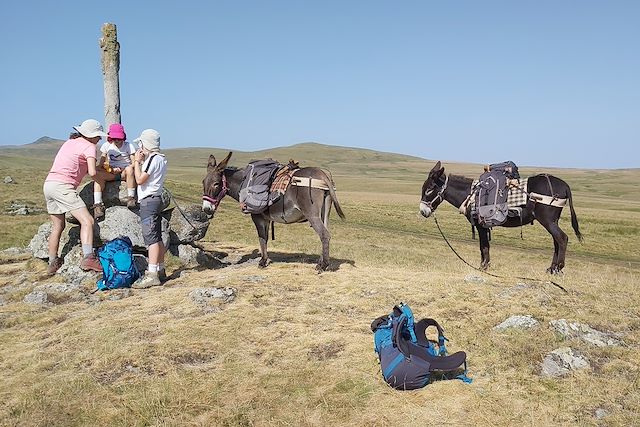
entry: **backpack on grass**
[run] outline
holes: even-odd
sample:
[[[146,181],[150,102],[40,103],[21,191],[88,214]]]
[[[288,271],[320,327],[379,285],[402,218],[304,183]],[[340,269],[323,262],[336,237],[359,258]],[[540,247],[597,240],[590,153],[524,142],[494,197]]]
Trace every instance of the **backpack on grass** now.
[[[374,342],[375,350],[378,355],[384,380],[392,387],[399,390],[411,390],[425,387],[432,379],[432,374],[439,373],[443,379],[460,379],[467,383],[472,381],[466,374],[466,353],[462,351],[457,352],[449,356],[445,346],[446,338],[440,325],[433,319],[423,319],[416,323],[411,310],[409,306],[402,303],[394,307],[391,314],[379,317],[372,322],[371,328],[374,333]],[[435,326],[439,334],[437,343],[428,339],[425,332],[429,326]]]
[[[105,290],[130,287],[141,275],[134,261],[132,243],[129,237],[123,236],[109,241],[99,248],[97,255],[103,270],[103,278],[97,281],[97,290]]]

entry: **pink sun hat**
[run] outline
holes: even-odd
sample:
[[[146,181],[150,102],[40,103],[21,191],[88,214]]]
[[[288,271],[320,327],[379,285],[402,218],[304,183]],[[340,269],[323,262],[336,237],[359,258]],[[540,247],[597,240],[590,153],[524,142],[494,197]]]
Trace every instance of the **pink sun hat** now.
[[[126,133],[125,133],[123,125],[118,123],[114,123],[109,126],[108,135],[109,138],[114,139],[122,140],[126,140]]]

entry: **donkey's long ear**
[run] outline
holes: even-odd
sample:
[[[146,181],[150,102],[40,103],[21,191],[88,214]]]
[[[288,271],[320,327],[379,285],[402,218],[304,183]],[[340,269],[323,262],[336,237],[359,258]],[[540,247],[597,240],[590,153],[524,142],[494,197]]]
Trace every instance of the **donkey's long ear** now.
[[[208,160],[207,171],[210,172],[214,170],[216,166],[216,160],[214,155],[212,154],[211,153]]]
[[[432,175],[436,174],[442,167],[441,168],[441,163],[439,160],[432,169],[429,174]]]
[[[232,155],[232,152],[229,152],[227,156],[217,165],[217,168],[220,170],[224,170],[225,167],[226,169],[227,164],[230,159]]]

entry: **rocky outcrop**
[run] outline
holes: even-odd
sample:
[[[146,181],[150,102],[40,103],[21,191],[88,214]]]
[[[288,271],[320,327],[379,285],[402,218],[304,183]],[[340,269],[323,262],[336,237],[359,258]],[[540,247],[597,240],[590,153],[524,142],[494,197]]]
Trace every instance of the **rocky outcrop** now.
[[[541,370],[541,375],[545,377],[558,377],[566,375],[573,371],[590,368],[590,363],[582,354],[568,347],[562,347],[553,351],[546,355],[542,363]]]
[[[84,271],[79,267],[83,258],[82,248],[80,246],[76,246],[68,253],[64,259],[64,263],[58,271],[58,274],[62,275],[67,281],[73,284],[79,284],[85,281],[90,281],[95,283],[103,274],[91,271]]]
[[[511,316],[498,325],[493,328],[495,330],[499,330],[499,331],[513,328],[518,329],[530,329],[538,326],[539,322],[530,315],[515,315]]]
[[[571,339],[576,338],[593,345],[600,347],[615,346],[624,345],[624,342],[612,333],[605,333],[592,328],[587,324],[583,324],[576,322],[569,322],[565,319],[561,319],[557,320],[552,320],[550,324],[552,328],[566,339]]]
[[[163,214],[169,218],[171,234],[171,244],[181,244],[190,243],[202,239],[206,234],[209,224],[209,220],[206,214],[202,210],[200,205],[191,204],[182,208],[182,212],[177,207]]]
[[[222,305],[233,301],[236,296],[236,289],[228,287],[222,288],[210,287],[212,288],[198,288],[192,291],[189,295],[193,302],[200,307],[201,307],[205,313],[217,312],[222,309]]]
[[[35,258],[48,259],[48,242],[52,227],[52,223],[48,222],[41,225],[27,247],[27,251],[31,252]],[[74,226],[72,227],[66,227],[61,236],[59,248],[59,256],[63,257],[74,247],[80,243],[80,226]]]
[[[97,223],[96,227],[97,235],[94,234],[95,241],[94,246],[98,246],[103,242],[122,236],[126,236],[130,238],[135,250],[145,250],[146,246],[144,242],[140,218],[136,213],[123,206],[114,206],[106,209],[105,214],[105,219],[101,222]],[[166,218],[162,218],[162,240],[167,248],[170,241],[169,222]]]

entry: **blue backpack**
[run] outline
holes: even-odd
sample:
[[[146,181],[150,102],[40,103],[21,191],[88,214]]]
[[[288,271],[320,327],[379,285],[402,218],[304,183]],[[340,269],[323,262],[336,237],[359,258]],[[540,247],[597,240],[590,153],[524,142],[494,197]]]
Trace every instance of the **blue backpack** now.
[[[469,384],[472,380],[467,376],[466,359],[466,352],[460,351],[448,356],[445,344],[447,339],[444,335],[442,327],[433,319],[423,319],[416,323],[412,311],[408,305],[400,303],[391,314],[379,317],[372,322],[371,328],[374,333],[374,342],[375,350],[378,355],[384,380],[393,388],[401,390],[411,390],[423,387],[429,383],[435,371],[439,372],[443,379],[458,378]],[[438,331],[438,342],[432,341],[427,338],[426,331],[429,326],[435,326]],[[458,374],[462,366],[464,366],[462,374]]]
[[[132,243],[129,237],[125,236],[106,242],[103,246],[98,249],[98,257],[102,267],[104,277],[97,282],[97,290],[105,290],[130,287],[141,275],[135,264],[133,256]]]

